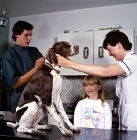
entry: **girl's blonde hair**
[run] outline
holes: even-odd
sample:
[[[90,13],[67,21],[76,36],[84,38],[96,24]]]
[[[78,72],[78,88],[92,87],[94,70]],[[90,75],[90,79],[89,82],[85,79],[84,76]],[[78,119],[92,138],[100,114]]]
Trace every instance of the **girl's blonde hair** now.
[[[91,75],[87,75],[84,79],[83,84],[84,87],[88,85],[91,85],[93,83],[94,84],[101,85],[101,89],[98,91],[98,99],[101,99],[102,103],[101,101],[102,106],[104,106],[105,99],[104,98],[104,92],[100,78],[96,76]],[[84,90],[84,92],[82,96],[83,99],[87,98],[88,96]]]

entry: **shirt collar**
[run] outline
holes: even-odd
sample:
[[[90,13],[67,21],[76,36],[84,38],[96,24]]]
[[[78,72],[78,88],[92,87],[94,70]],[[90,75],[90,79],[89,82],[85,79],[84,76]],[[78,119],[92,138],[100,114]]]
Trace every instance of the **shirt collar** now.
[[[131,55],[132,55],[136,54],[132,51],[129,52],[129,54],[128,52],[124,58],[125,59]]]

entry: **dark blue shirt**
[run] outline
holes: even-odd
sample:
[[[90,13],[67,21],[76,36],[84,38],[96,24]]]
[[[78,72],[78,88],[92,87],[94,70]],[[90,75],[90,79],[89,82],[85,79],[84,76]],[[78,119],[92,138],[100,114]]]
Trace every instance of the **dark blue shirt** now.
[[[23,85],[15,90],[13,88],[14,86],[17,82],[20,77],[32,69],[35,65],[36,60],[41,57],[42,57],[42,55],[37,48],[33,47],[22,47],[16,44],[4,54],[2,58],[2,68],[4,77],[12,91],[11,100],[11,112],[15,112],[19,99],[23,91],[26,84]]]

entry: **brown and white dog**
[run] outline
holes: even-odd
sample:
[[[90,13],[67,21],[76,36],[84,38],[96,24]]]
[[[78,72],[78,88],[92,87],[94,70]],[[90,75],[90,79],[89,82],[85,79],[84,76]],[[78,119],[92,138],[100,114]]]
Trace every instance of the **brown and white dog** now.
[[[16,109],[16,124],[11,123],[7,121],[7,125],[11,125],[15,127],[17,127],[17,131],[19,132],[28,133],[34,133],[39,129],[43,129],[48,130],[52,128],[47,124],[42,125],[38,125],[40,121],[47,116],[47,120],[48,118],[47,114],[49,113],[53,119],[54,123],[60,130],[63,135],[69,136],[73,135],[72,131],[76,132],[80,132],[80,130],[71,123],[68,118],[62,104],[61,97],[62,79],[59,74],[60,70],[59,71],[60,67],[56,64],[58,64],[58,61],[56,57],[55,53],[67,58],[67,57],[71,56],[76,55],[79,53],[79,46],[71,46],[68,42],[62,41],[53,44],[53,47],[51,48],[46,61],[29,81],[26,86],[21,96],[19,101],[18,106]],[[63,121],[69,126],[70,130],[66,129],[65,127],[60,120],[56,110],[57,109],[62,118]]]

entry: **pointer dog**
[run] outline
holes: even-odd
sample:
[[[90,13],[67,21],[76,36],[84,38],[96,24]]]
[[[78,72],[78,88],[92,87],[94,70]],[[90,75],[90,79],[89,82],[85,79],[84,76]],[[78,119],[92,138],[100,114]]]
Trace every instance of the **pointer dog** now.
[[[68,42],[62,41],[53,44],[53,46],[50,50],[46,61],[38,70],[29,81],[26,86],[20,98],[18,105],[16,109],[16,124],[8,122],[7,121],[7,125],[11,125],[15,127],[17,127],[17,132],[30,133],[34,133],[39,129],[43,129],[47,130],[51,129],[49,125],[48,124],[40,125],[39,124],[40,120],[41,121],[45,116],[46,118],[48,111],[49,113],[53,119],[54,123],[60,130],[63,135],[69,136],[73,135],[72,131],[76,132],[80,132],[80,129],[79,129],[72,124],[69,120],[63,107],[60,95],[61,95],[62,81],[62,80],[59,74],[61,68],[57,65],[58,63],[55,53],[59,54],[64,57],[66,57],[66,58],[70,56],[77,55],[79,52],[79,46],[71,46]],[[62,118],[63,121],[69,126],[70,130],[66,129],[65,127],[60,120],[60,119],[57,114],[56,109],[57,109]]]

